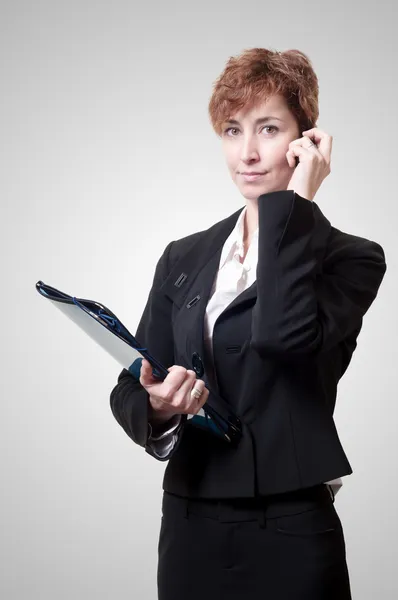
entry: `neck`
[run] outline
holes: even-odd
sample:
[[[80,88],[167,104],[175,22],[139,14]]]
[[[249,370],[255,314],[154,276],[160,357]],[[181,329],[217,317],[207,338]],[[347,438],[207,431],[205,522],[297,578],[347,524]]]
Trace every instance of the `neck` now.
[[[243,243],[249,246],[254,232],[258,227],[258,208],[257,201],[248,200],[246,204],[246,214],[244,220],[244,226]]]

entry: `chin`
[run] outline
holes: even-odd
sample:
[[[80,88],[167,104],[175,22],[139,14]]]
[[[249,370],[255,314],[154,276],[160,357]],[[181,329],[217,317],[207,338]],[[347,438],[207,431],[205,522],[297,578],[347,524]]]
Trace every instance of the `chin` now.
[[[258,186],[251,184],[244,186],[240,186],[239,189],[243,197],[249,200],[255,200],[263,194],[269,193],[273,191],[276,191],[272,185],[266,185]]]
[[[257,199],[260,195],[269,193],[277,191],[286,190],[288,184],[289,178],[287,181],[277,182],[270,182],[262,183],[262,185],[258,185],[254,182],[238,185],[239,189],[242,195],[247,199]]]

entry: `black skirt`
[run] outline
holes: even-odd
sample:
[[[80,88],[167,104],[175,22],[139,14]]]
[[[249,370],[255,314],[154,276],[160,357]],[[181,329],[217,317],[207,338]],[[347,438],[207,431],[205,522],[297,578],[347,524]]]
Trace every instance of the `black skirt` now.
[[[162,506],[162,517],[158,548],[158,569],[157,574],[158,600],[286,600],[351,600],[349,575],[346,560],[346,549],[342,525],[334,505],[334,497],[326,483],[311,488],[260,498],[217,500],[183,498],[164,491]]]

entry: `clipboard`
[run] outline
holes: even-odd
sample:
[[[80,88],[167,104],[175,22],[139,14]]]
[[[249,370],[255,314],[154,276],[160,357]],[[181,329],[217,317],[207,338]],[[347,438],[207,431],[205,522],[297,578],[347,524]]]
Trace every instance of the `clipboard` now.
[[[141,345],[137,339],[133,336],[112,311],[102,304],[96,301],[73,297],[39,280],[36,284],[36,290],[47,299],[85,332],[90,337],[113,357],[121,365],[129,371],[135,379],[139,380],[142,359],[145,358],[153,366],[153,375],[163,381],[170,372],[157,359],[150,354],[149,350]],[[209,399],[196,415],[187,414],[186,426],[195,426],[236,447],[242,435],[242,427],[240,419],[232,413],[227,403],[217,394],[210,390]]]

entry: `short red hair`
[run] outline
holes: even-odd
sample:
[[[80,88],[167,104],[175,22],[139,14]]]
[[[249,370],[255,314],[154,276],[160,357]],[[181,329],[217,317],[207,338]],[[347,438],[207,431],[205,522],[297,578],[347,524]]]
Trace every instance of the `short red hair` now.
[[[211,123],[215,132],[220,136],[222,132],[222,124],[243,107],[248,108],[252,107],[258,103],[266,101],[269,96],[279,94],[284,97],[299,126],[301,135],[302,131],[315,127],[319,113],[318,102],[319,87],[317,77],[313,69],[310,59],[301,51],[294,49],[281,52],[260,48],[245,49],[239,56],[229,58],[224,70],[214,83],[213,91],[208,108]]]

